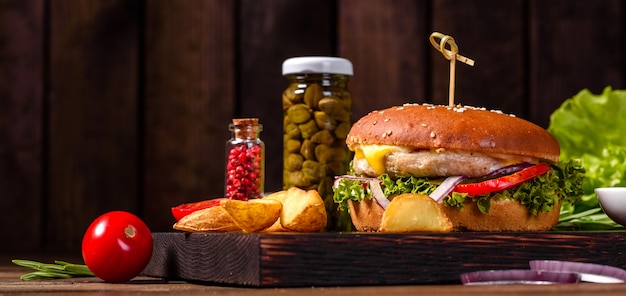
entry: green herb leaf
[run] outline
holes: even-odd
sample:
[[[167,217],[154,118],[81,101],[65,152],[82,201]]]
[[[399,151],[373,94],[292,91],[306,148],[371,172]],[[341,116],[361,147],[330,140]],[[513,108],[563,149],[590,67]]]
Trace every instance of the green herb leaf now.
[[[35,261],[16,259],[11,261],[17,265],[33,269],[37,271],[22,275],[20,279],[25,281],[29,280],[38,279],[63,278],[94,276],[94,275],[86,265],[69,263],[64,261],[57,261],[53,264],[43,263]]]

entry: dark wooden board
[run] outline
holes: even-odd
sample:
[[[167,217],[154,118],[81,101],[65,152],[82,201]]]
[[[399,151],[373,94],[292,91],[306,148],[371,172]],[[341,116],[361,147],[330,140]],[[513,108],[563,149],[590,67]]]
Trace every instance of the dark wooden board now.
[[[298,234],[293,233],[255,234],[221,233],[217,234],[185,233],[154,233],[154,251],[151,261],[142,273],[149,276],[226,285],[268,287],[289,286],[336,286],[369,285],[432,284],[460,283],[459,275],[464,272],[494,269],[528,269],[528,261],[537,259],[567,260],[611,265],[624,268],[626,264],[626,232],[537,232],[533,233],[506,233],[384,234],[340,233]]]

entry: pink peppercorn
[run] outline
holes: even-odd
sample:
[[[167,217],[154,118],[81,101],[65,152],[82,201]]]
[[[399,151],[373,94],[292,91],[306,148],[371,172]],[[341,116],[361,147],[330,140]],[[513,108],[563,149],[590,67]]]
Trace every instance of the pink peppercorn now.
[[[233,123],[229,125],[229,129],[232,133],[232,137],[226,144],[226,172],[225,197],[229,199],[246,200],[253,198],[260,198],[264,189],[264,143],[260,140],[259,136],[262,129],[262,125],[258,123],[258,119],[254,118],[245,118],[243,119],[233,119]]]

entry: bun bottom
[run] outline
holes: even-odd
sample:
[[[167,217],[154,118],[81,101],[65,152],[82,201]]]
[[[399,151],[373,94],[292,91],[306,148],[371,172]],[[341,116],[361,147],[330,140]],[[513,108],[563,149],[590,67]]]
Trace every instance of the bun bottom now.
[[[489,214],[482,214],[475,202],[470,201],[464,202],[464,208],[461,209],[443,206],[444,211],[453,223],[455,230],[464,231],[464,230],[475,231],[545,231],[549,230],[557,224],[560,214],[560,203],[556,205],[554,210],[546,213],[539,213],[535,215],[530,214],[525,206],[516,201],[510,200],[495,200],[491,199]]]
[[[383,208],[373,199],[365,199],[360,202],[355,202],[351,200],[348,200],[348,203],[352,222],[356,229],[361,232],[378,232],[380,228],[383,214],[384,212]]]
[[[526,208],[517,201],[507,200],[498,201],[492,199],[489,213],[484,214],[480,211],[475,203],[471,201],[466,202],[463,209],[453,208],[441,205],[444,212],[452,222],[455,231],[478,231],[493,232],[516,231],[548,231],[558,223],[560,212],[560,204],[556,205],[553,211],[546,213],[540,213],[536,215],[531,215]],[[360,202],[349,201],[350,214],[353,224],[358,232],[375,232],[379,231],[382,218],[383,210],[374,200],[368,199]]]

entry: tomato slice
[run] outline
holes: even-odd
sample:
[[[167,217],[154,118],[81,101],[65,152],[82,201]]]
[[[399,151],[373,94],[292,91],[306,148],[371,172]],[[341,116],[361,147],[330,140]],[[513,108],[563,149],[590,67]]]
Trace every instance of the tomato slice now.
[[[512,174],[476,183],[458,184],[453,191],[461,193],[466,193],[470,196],[482,195],[504,190],[520,185],[522,183],[544,174],[548,172],[551,168],[549,164],[545,163],[540,163],[521,170]]]
[[[171,208],[171,211],[174,217],[177,221],[189,214],[198,210],[208,208],[219,205],[221,200],[226,198],[217,198],[213,199],[196,202],[183,204]]]

